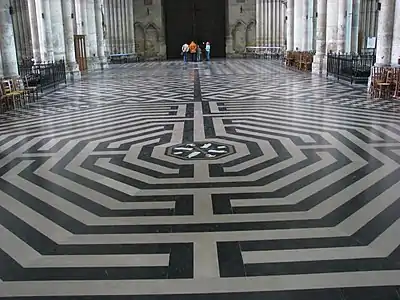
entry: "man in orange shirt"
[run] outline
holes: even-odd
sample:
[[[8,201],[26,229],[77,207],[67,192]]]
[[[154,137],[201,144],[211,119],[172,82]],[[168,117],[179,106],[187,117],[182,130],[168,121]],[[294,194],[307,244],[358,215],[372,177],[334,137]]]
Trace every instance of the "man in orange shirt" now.
[[[193,41],[192,41],[189,46],[189,48],[191,55],[192,61],[193,63],[196,59],[197,46],[195,42]]]

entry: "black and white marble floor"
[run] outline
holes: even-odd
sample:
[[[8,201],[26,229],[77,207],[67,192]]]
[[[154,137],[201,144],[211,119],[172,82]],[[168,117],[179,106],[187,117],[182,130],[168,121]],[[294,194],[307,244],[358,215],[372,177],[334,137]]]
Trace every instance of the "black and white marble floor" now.
[[[366,98],[366,90],[317,77],[287,70],[274,62],[258,60],[227,60],[209,63],[184,65],[180,62],[157,62],[114,66],[103,73],[95,73],[74,84],[53,93],[26,109],[7,113],[0,118],[0,299],[132,299],[137,300],[262,299],[385,300],[400,299],[400,105],[392,101],[376,101]]]

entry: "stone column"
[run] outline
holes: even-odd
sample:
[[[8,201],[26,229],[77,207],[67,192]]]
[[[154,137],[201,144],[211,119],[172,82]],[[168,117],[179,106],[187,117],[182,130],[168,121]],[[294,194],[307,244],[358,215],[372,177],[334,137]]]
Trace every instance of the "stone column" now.
[[[41,61],[40,46],[37,17],[35,0],[28,0],[28,6],[30,21],[30,27],[32,43],[33,56],[35,63],[39,63]]]
[[[381,2],[381,11],[379,12],[378,21],[377,39],[376,56],[376,64],[381,65],[387,65],[391,63],[391,56],[393,37],[394,22],[395,4],[395,0],[387,0]]]
[[[52,38],[54,53],[54,60],[56,61],[65,60],[65,52],[64,37],[63,26],[62,9],[61,0],[50,0],[50,16],[52,28]]]
[[[307,0],[303,0],[303,4],[302,18],[303,34],[302,39],[302,51],[308,51],[308,19],[309,1]]]
[[[400,57],[400,19],[399,17],[395,17],[394,24],[393,36],[392,47],[392,64],[398,64],[398,60]],[[400,0],[396,0],[395,9],[395,16],[399,16],[400,14]]]
[[[360,6],[360,1],[362,0],[353,0],[352,5],[352,18],[351,25],[352,23],[351,34],[351,52],[358,53],[358,40],[359,36],[358,34],[359,30],[359,26]]]
[[[134,7],[133,1],[128,1],[129,3],[129,9],[130,31],[131,47],[131,52],[134,53],[136,52],[135,37],[135,30]]]
[[[2,72],[4,77],[11,77],[19,75],[18,69],[17,56],[15,44],[14,34],[12,20],[10,13],[9,6],[10,8],[9,0],[0,0],[0,51],[2,58],[2,66],[3,70]]]
[[[336,52],[337,50],[337,45],[338,23],[338,0],[327,0],[327,12],[326,29],[326,51],[328,52],[333,51],[331,52]]]
[[[286,13],[285,4],[281,2],[280,5],[280,12],[281,36],[280,45],[282,48],[285,44],[285,41],[287,37],[287,30]]]
[[[129,46],[128,28],[128,23],[127,21],[128,17],[127,4],[125,0],[122,0],[121,5],[122,5],[121,10],[122,11],[121,14],[122,28],[121,32],[123,37],[123,49],[124,53],[129,53]]]
[[[101,69],[102,69],[107,66],[107,61],[105,55],[104,43],[103,28],[103,20],[102,16],[103,2],[102,0],[94,0],[95,12],[96,31],[97,47],[97,51],[99,59]]]
[[[130,53],[134,53],[133,40],[133,36],[132,32],[133,28],[133,13],[132,15],[133,9],[133,2],[131,1],[127,1],[127,24],[127,32],[128,52]]]
[[[97,49],[96,25],[95,16],[95,7],[94,0],[88,0],[87,3],[87,29],[88,31],[87,40],[89,48],[88,57],[88,67],[90,70],[94,70],[99,68],[99,61]]]
[[[338,19],[337,46],[337,52],[344,53],[346,50],[345,46],[346,40],[346,25],[347,19],[346,15],[347,5],[347,1],[345,0],[338,0]]]
[[[303,4],[301,0],[295,0],[294,3],[294,20],[295,24],[294,29],[294,49],[301,50],[302,46],[303,34],[302,23],[303,25],[302,18],[303,13],[302,4]]]
[[[54,60],[54,53],[52,37],[52,28],[51,19],[50,0],[41,0],[42,2],[42,15],[44,27],[45,45],[45,61],[48,62],[53,62]]]
[[[318,15],[317,19],[316,38],[316,53],[314,56],[312,67],[312,72],[314,73],[321,74],[323,70],[324,66],[324,61],[326,50],[326,34],[327,12],[327,0],[317,0],[317,11]]]
[[[1,51],[0,52],[0,79],[3,78],[4,75],[3,72],[2,60]]]
[[[80,78],[80,72],[76,61],[74,43],[74,32],[72,14],[72,2],[68,1],[62,0],[62,19],[63,21],[65,53],[66,57],[65,62],[66,60],[66,67],[67,75],[70,79],[74,80],[75,79]]]
[[[89,50],[88,33],[88,29],[87,10],[87,0],[80,0],[79,10],[80,12],[80,18],[82,23],[83,21],[83,25],[81,22],[81,34],[85,35],[85,48],[87,59],[90,59],[89,54]]]
[[[287,10],[286,8],[287,14],[286,12],[287,20],[287,51],[293,51],[294,49],[294,0],[288,0],[287,3]]]
[[[268,33],[269,39],[269,46],[275,46],[273,45],[274,41],[274,20],[275,18],[273,9],[274,1],[275,0],[269,0],[268,5],[268,10],[269,34]]]
[[[265,42],[265,23],[266,17],[264,9],[265,5],[264,0],[260,0],[260,22],[259,26],[260,32],[259,30],[260,36],[260,46],[264,46]]]
[[[260,23],[261,19],[260,16],[261,0],[256,0],[256,46],[259,46],[260,44]]]

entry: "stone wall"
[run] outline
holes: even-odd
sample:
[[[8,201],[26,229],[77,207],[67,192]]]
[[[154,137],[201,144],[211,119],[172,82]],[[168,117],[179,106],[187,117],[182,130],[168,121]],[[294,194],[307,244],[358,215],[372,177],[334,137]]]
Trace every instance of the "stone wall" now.
[[[226,50],[227,56],[233,56],[244,52],[246,46],[255,46],[256,42],[256,0],[228,0],[228,8],[226,16],[227,20],[228,20],[226,38]]]
[[[162,0],[154,0],[150,1],[142,0],[134,0],[135,36],[136,52],[148,58],[157,57],[163,58],[166,56],[165,31],[164,14],[162,4]],[[226,54],[230,56],[243,52],[246,46],[255,45],[256,31],[255,27],[256,11],[255,7],[256,3],[255,0],[228,0],[228,8],[226,12]]]
[[[160,58],[165,58],[166,54],[165,35],[165,29],[164,14],[162,6],[162,0],[154,0],[150,1],[140,0],[134,0],[134,7],[135,31],[135,38],[136,52],[148,59],[159,57]]]

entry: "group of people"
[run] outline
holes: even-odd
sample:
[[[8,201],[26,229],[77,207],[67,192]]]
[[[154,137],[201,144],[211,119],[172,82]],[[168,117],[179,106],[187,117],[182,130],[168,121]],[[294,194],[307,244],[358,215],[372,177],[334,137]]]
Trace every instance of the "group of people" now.
[[[204,52],[206,60],[208,61],[210,60],[210,56],[211,46],[209,42],[204,42],[200,45],[201,44],[197,44],[193,41],[188,45],[186,42],[182,47],[181,55],[183,56],[184,63],[185,62],[187,62],[189,53],[190,53],[192,63],[198,61],[196,62],[202,61],[202,55]]]

